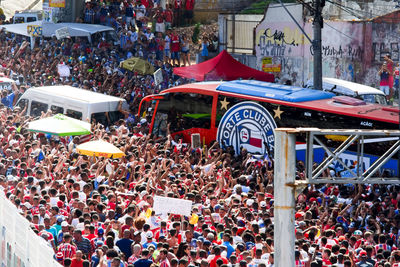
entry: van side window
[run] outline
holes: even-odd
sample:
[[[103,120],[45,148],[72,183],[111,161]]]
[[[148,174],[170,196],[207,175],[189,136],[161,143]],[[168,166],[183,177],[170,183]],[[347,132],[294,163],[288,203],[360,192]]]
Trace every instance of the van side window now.
[[[26,99],[20,99],[17,105],[19,108],[20,106],[21,111],[25,109],[24,108],[28,105],[28,100]],[[24,115],[28,114],[27,113],[27,112],[26,110]]]
[[[61,113],[62,115],[64,112],[64,108],[62,107],[57,106],[53,105],[52,104],[51,109],[52,113],[55,114]]]
[[[31,22],[36,21],[36,17],[27,17],[27,22]]]
[[[31,106],[31,110],[30,115],[36,117],[41,116],[41,112],[47,112],[48,108],[48,104],[43,103],[36,101],[33,100]]]
[[[97,113],[92,113],[91,117],[91,121],[93,122],[100,123],[105,126],[107,127],[110,124],[109,117],[108,118],[105,112],[99,112]]]
[[[18,18],[13,18],[15,19],[15,23],[24,23],[25,21],[24,22],[24,17],[16,17]]]
[[[80,120],[82,120],[82,112],[77,111],[69,109],[66,110],[66,115],[73,118]]]

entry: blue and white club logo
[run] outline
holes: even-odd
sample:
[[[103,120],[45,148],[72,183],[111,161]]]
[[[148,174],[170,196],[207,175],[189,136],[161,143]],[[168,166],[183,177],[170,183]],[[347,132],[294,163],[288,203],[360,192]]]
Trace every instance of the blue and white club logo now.
[[[277,126],[273,118],[268,111],[261,105],[254,102],[242,102],[233,106],[225,113],[220,122],[217,134],[217,140],[221,145],[222,147],[233,146],[236,153],[239,153],[241,146],[251,153],[259,153],[263,155],[267,154],[268,150],[272,153],[274,149],[274,130]]]

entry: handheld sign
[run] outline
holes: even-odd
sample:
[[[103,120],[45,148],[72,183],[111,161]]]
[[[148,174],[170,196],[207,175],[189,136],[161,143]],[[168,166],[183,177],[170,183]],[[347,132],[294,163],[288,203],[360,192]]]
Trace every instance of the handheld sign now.
[[[155,71],[153,75],[154,75],[154,81],[155,85],[156,85],[160,84],[163,80],[162,70],[161,69],[157,69],[159,70]]]
[[[157,196],[154,197],[154,202],[153,209],[156,213],[157,214],[166,214],[168,213],[189,216],[191,215],[192,201],[173,198]]]
[[[70,70],[67,65],[62,64],[58,64],[58,72],[61,77],[69,77],[70,75]]]

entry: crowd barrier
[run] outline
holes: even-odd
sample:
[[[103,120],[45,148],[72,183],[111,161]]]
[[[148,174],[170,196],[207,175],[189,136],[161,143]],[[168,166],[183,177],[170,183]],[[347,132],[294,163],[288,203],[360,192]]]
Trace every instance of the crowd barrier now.
[[[54,259],[54,251],[46,242],[46,241],[34,233],[30,226],[29,222],[19,213],[17,208],[8,200],[2,191],[0,191],[0,267],[41,267],[46,266],[53,267],[58,267],[62,266]]]

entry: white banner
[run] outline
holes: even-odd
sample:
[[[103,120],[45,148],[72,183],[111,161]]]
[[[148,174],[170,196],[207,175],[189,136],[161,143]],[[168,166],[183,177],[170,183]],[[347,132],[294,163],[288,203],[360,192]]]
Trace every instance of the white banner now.
[[[61,39],[70,37],[69,29],[66,27],[62,27],[64,28],[61,28],[55,31],[56,37],[59,41]]]
[[[155,196],[154,199],[154,203],[153,208],[156,214],[167,214],[165,213],[177,214],[186,216],[190,216],[191,214],[192,205],[192,201],[173,198],[157,196]]]

